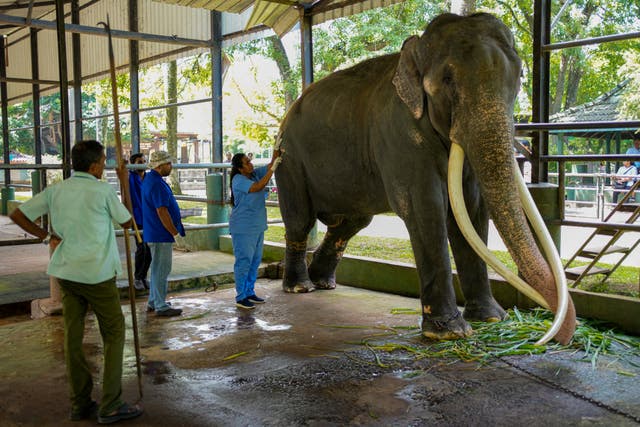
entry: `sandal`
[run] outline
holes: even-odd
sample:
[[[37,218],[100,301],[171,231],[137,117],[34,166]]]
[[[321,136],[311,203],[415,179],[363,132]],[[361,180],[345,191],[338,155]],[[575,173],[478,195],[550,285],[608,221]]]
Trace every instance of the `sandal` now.
[[[130,405],[124,402],[117,410],[107,415],[98,415],[98,424],[109,424],[117,422],[123,420],[134,418],[140,416],[143,412],[142,406],[136,405]]]

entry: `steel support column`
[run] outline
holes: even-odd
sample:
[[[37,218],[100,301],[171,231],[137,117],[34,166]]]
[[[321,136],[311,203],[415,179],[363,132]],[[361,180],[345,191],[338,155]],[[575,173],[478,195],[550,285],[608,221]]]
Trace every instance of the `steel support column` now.
[[[550,43],[550,0],[534,0],[533,56],[532,109],[532,122],[537,123],[549,123],[549,89],[550,67],[550,53],[543,50],[543,46]],[[548,182],[548,164],[540,161],[540,156],[548,155],[548,131],[538,130],[532,144],[532,183]]]
[[[71,148],[69,130],[69,107],[68,84],[68,78],[66,50],[64,6],[64,0],[56,0],[56,18],[58,53],[58,62],[60,85],[61,125],[62,147],[62,162],[63,178],[67,178],[70,176],[71,164]]]
[[[9,147],[9,134],[8,111],[8,97],[7,84],[4,80],[0,82],[0,100],[2,107],[2,128],[3,150],[3,158],[6,165],[10,164]],[[7,49],[5,36],[0,36],[0,78],[6,78],[6,59],[7,55],[6,50]],[[5,168],[4,175],[4,180],[5,186],[9,185],[11,180],[10,175],[10,170]]]
[[[312,17],[309,8],[304,7],[300,9],[300,23],[301,45],[302,77],[302,86],[303,90],[311,84],[314,80],[313,71],[313,49],[312,26]]]
[[[42,164],[42,145],[41,126],[40,103],[40,85],[35,82],[32,86],[33,125],[34,141],[34,146],[35,160],[36,164]],[[31,61],[32,79],[35,81],[39,80],[38,34],[38,30],[34,29],[30,29],[30,43]]]
[[[311,7],[303,6],[300,10],[300,24],[301,46],[302,87],[303,90],[313,83],[314,79],[313,64],[313,51],[312,22]],[[318,234],[318,222],[316,220],[307,237],[307,245],[309,249],[315,248],[321,243]]]
[[[131,136],[132,152],[136,153],[140,152],[140,123],[139,100],[139,45],[137,40],[129,40],[129,64],[130,86],[130,104]],[[129,30],[133,32],[138,32],[138,0],[129,0]]]
[[[212,44],[210,49],[212,73],[211,81],[212,89],[212,130],[211,161],[214,163],[221,163],[223,158],[223,136],[222,121],[223,117],[222,108],[222,25],[221,12],[215,11],[211,11],[211,36]]]
[[[82,108],[82,60],[80,34],[75,32],[72,36],[73,79],[74,131],[74,140],[83,140]],[[79,0],[73,0],[71,3],[71,16],[73,24],[80,24],[80,15]]]

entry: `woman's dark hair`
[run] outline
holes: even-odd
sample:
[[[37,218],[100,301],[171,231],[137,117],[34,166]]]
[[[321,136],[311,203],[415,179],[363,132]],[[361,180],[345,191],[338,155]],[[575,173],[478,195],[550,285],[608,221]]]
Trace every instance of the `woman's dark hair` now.
[[[131,154],[129,161],[130,164],[135,164],[137,160],[138,159],[144,156],[144,154],[142,153],[136,153],[132,155]]]
[[[240,170],[243,165],[243,158],[246,157],[244,153],[236,153],[232,158],[231,163],[232,167],[230,175],[230,190],[231,195],[230,199],[230,203],[233,207],[234,203],[233,184],[233,179],[236,175],[241,173]]]
[[[104,153],[104,147],[100,142],[93,140],[83,140],[75,143],[71,152],[72,166],[75,171],[84,172],[88,172],[92,164],[98,162]]]

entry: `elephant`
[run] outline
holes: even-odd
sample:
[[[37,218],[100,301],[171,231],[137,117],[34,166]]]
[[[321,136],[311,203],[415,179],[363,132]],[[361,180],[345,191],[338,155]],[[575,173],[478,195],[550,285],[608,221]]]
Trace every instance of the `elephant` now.
[[[473,228],[485,245],[491,216],[519,270],[541,302],[556,312],[562,299],[565,314],[552,334],[557,342],[569,343],[575,329],[575,310],[568,294],[557,291],[552,267],[535,243],[514,180],[515,172],[513,107],[520,85],[521,65],[510,30],[497,18],[484,12],[466,16],[442,13],[431,21],[422,35],[406,39],[400,52],[370,59],[330,75],[308,86],[288,111],[280,127],[277,143],[284,159],[275,173],[286,237],[283,290],[292,294],[336,288],[335,271],[350,238],[370,223],[374,214],[393,211],[407,224],[420,284],[422,335],[434,339],[457,339],[473,333],[468,321],[500,321],[506,313],[492,295],[485,261],[475,252],[453,214],[448,192],[449,176],[455,169],[460,174],[462,201]],[[326,235],[306,266],[307,237],[317,219],[327,226]],[[463,313],[457,308],[448,244],[452,250],[465,303]],[[466,156],[454,166],[450,165],[448,152],[459,146]]]

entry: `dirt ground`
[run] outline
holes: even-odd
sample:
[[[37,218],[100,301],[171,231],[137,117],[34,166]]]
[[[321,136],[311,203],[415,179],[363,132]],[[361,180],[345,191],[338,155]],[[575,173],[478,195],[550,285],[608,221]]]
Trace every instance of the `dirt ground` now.
[[[560,352],[531,356],[513,356],[483,364],[433,358],[418,359],[408,351],[374,351],[361,344],[370,338],[379,343],[404,341],[417,346],[424,342],[412,330],[384,335],[392,327],[416,326],[417,316],[391,314],[392,308],[418,308],[418,300],[342,286],[333,291],[320,291],[302,295],[283,294],[278,281],[260,279],[256,290],[267,298],[267,303],[248,313],[233,306],[234,289],[226,288],[210,293],[192,292],[172,294],[173,305],[185,309],[181,318],[162,319],[144,311],[144,299],[138,300],[137,311],[142,358],[144,415],[137,419],[121,422],[123,426],[340,426],[344,425],[397,426],[628,426],[640,424],[640,360],[618,360],[603,356],[595,367],[579,353]],[[67,422],[69,407],[62,349],[62,328],[60,316],[31,321],[25,316],[14,316],[0,322],[0,426],[39,426],[94,425],[96,421]],[[137,400],[138,390],[129,305],[122,303],[129,326],[125,354],[124,398],[131,402]],[[95,398],[99,398],[101,346],[94,315],[88,315],[85,347],[96,376]]]

